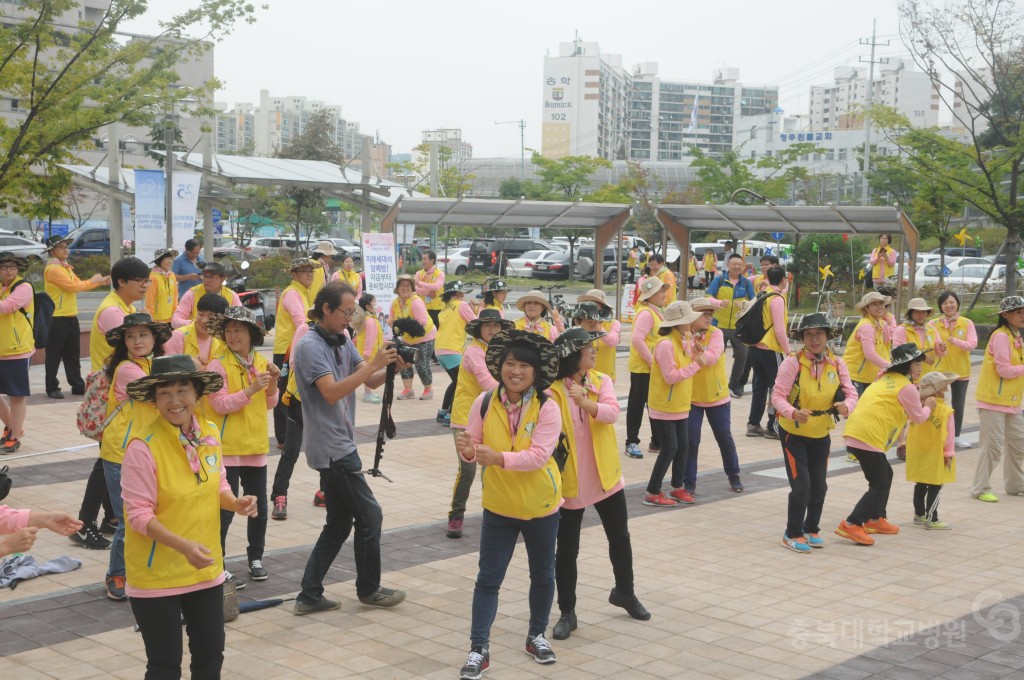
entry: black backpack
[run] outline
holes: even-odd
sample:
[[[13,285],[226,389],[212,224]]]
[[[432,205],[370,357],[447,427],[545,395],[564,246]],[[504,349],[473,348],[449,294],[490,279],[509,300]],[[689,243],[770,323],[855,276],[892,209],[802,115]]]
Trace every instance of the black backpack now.
[[[760,297],[756,298],[738,319],[736,325],[737,337],[746,345],[752,346],[760,343],[772,325],[765,326],[763,310],[769,299],[773,297],[782,297],[778,292],[768,292]]]
[[[35,292],[34,288],[31,283],[23,279],[12,287],[11,292],[23,283],[27,284],[33,289],[34,315],[30,315],[23,307],[19,311],[26,317],[33,329],[34,343],[35,349],[42,349],[46,347],[55,308],[55,304],[48,294],[44,292]]]

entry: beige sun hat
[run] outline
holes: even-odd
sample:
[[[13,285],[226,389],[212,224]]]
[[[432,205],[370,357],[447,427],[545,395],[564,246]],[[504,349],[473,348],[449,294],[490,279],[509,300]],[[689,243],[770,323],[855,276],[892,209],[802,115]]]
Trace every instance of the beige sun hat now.
[[[645,301],[655,294],[665,286],[665,283],[660,279],[654,276],[650,276],[640,285],[640,292],[638,296],[638,301]]]
[[[958,373],[933,371],[921,377],[919,385],[920,398],[926,398],[934,395],[946,388],[959,379]]]
[[[612,308],[606,300],[605,292],[600,289],[590,289],[585,294],[581,295],[577,298],[577,302],[594,302],[606,308]]]
[[[910,313],[913,311],[926,311],[930,315],[934,313],[934,308],[928,304],[924,298],[913,298],[908,302],[908,306],[906,312],[908,318],[910,318]]]
[[[717,311],[718,307],[711,302],[712,298],[706,297],[693,298],[689,303],[690,307],[696,312]]]
[[[678,300],[669,304],[664,310],[664,317],[660,324],[660,327],[671,327],[693,323],[702,316],[702,312],[694,311],[688,302]]]
[[[531,290],[519,298],[516,303],[517,310],[524,311],[524,307],[527,302],[540,302],[549,313],[551,308],[549,303],[541,291],[537,290]]]
[[[329,240],[320,240],[312,253],[316,253],[332,257],[337,254],[337,250],[333,242]]]
[[[891,303],[892,298],[881,294],[876,291],[872,291],[865,294],[860,301],[855,304],[855,308],[857,311],[861,311],[869,305],[875,302],[881,301],[887,305]]]

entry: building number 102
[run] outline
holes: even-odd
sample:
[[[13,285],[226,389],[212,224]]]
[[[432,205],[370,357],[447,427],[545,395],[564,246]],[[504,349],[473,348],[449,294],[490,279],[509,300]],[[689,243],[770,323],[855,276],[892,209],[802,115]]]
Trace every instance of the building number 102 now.
[[[566,120],[566,113],[550,113],[551,120],[562,121]]]

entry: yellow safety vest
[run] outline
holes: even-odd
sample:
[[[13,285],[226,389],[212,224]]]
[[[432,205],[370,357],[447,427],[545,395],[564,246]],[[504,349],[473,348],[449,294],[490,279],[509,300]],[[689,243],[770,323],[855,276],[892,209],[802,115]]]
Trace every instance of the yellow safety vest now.
[[[33,331],[34,307],[34,296],[30,294],[27,306],[5,314],[0,314],[0,357],[5,357],[35,352],[35,345]],[[0,289],[0,300],[7,299],[16,285],[25,279],[17,275],[10,287]],[[26,281],[18,289],[32,290],[32,286]]]
[[[183,335],[183,353],[197,359],[200,355],[198,335],[195,326],[196,321],[178,329]],[[209,405],[209,395],[205,395],[198,401],[195,411],[198,416],[211,421],[218,419],[218,417]],[[227,350],[223,342],[217,338],[211,336],[208,356],[202,357],[208,362]]]
[[[428,274],[425,269],[417,272],[417,280],[425,283],[432,284],[436,282],[441,271],[435,266]],[[424,301],[428,310],[440,310],[444,308],[444,304],[439,291],[437,295]]]
[[[937,338],[937,334],[935,330],[932,326],[927,324],[924,326],[925,332],[925,339],[922,341],[915,325],[911,323],[904,322],[902,325],[905,331],[907,342],[913,344],[923,351],[928,350],[934,350]],[[936,365],[923,364],[922,376],[928,373],[939,370]],[[935,358],[933,353],[930,358]]]
[[[898,373],[887,372],[870,385],[859,399],[856,407],[849,417],[843,434],[883,451],[887,450],[895,445],[908,420],[905,409],[898,399],[898,394],[903,387],[912,384],[908,377]]]
[[[705,272],[709,272],[715,275],[717,268],[717,259],[713,252],[708,252],[703,257],[703,268]]]
[[[664,299],[663,306],[666,306],[677,299],[677,282],[673,273],[668,269],[667,265],[663,265],[655,276],[661,280],[665,285],[666,293]]]
[[[697,261],[695,256],[688,258],[688,267],[687,272],[689,277],[696,276],[697,272]]]
[[[485,305],[483,309],[493,309],[497,311],[501,314],[502,318],[504,318],[504,309],[502,305],[496,301],[489,305]]]
[[[736,319],[739,311],[734,303],[735,297],[735,287],[725,275],[717,291],[713,297],[718,300],[725,301],[729,303],[726,307],[717,309],[714,313],[715,325],[722,330],[731,330],[736,328]],[[738,285],[746,279],[741,276],[736,285]]]
[[[126,315],[136,311],[135,305],[126,303],[116,292],[112,291],[106,296],[97,309],[91,325],[90,342],[90,350],[91,370],[95,372],[103,369],[115,349],[108,344],[104,333],[98,328],[98,319],[102,311],[110,307],[118,307]]]
[[[790,355],[786,360],[795,359],[799,366],[797,379],[788,397],[789,403],[801,409],[812,411],[828,411],[838,400],[835,395],[841,388],[837,359],[828,349],[818,379],[812,376],[813,361],[803,350]],[[835,419],[830,414],[811,416],[807,423],[802,424],[785,417],[780,413],[777,418],[780,427],[790,434],[817,439],[827,436],[835,426]]]
[[[470,408],[477,397],[483,390],[473,372],[467,368],[465,360],[460,365],[455,395],[451,411],[451,425],[465,427],[468,423],[468,419]],[[486,354],[487,346],[483,341],[474,338],[466,349],[466,353],[472,348],[477,348],[482,354]]]
[[[614,381],[616,364],[617,347],[613,345],[609,345],[604,342],[602,337],[592,343],[597,350],[596,365],[596,370],[607,375]],[[613,325],[614,321],[601,321],[601,327],[605,332],[609,332]]]
[[[652,327],[645,340],[647,347],[652,352],[660,337],[657,332],[659,325],[663,318],[662,311],[644,302],[639,302],[635,307],[635,315],[633,323],[635,327],[640,316],[644,311],[648,312],[652,317],[654,322]],[[643,359],[632,345],[632,341],[630,341],[630,352],[628,364],[628,369],[630,373],[651,373],[651,368]]]
[[[561,476],[553,456],[549,456],[548,460],[540,469],[529,471],[514,471],[495,465],[483,466],[481,474],[482,504],[485,509],[503,516],[527,520],[551,514],[558,506],[561,499]],[[498,452],[527,450],[531,444],[533,430],[539,418],[540,400],[538,394],[532,398],[522,414],[514,442],[507,412],[498,396],[499,390],[494,389],[483,423],[482,442]]]
[[[617,485],[622,478],[622,474],[614,426],[610,423],[602,423],[588,416],[592,440],[593,452],[603,490],[607,491]],[[569,455],[562,473],[562,497],[570,498],[578,496],[578,469],[576,439],[573,423],[569,409],[576,406],[569,397],[563,380],[556,380],[549,389],[560,409],[562,421],[562,431],[565,435],[569,450]],[[596,387],[597,392],[588,390],[588,398],[596,403],[603,381],[610,377],[592,369],[588,374],[588,381]]]
[[[849,339],[847,347],[844,353],[844,359],[850,372],[851,380],[857,382],[869,384],[873,382],[881,369],[867,360],[861,342],[857,336],[859,329],[865,325],[873,325],[875,329],[874,349],[878,355],[889,361],[891,357],[891,351],[890,346],[885,337],[883,321],[876,322],[870,317],[865,316],[858,323]]]
[[[925,484],[940,485],[954,482],[956,477],[956,468],[955,457],[950,459],[948,468],[943,454],[948,432],[949,416],[954,410],[942,400],[936,397],[936,406],[927,420],[921,424],[909,423],[906,441],[906,480]]]
[[[169,324],[178,303],[178,285],[176,277],[173,272],[165,272],[161,269],[150,271],[150,289],[147,293],[147,301],[151,297],[153,301],[152,309],[147,308],[154,320]]]
[[[969,378],[971,373],[971,363],[970,352],[954,346],[949,341],[951,337],[966,342],[969,326],[973,323],[968,319],[961,316],[957,320],[951,332],[941,320],[932,322],[932,326],[936,331],[938,339],[946,343],[947,351],[943,357],[939,358],[935,365],[936,370],[946,371],[955,373],[962,378]]]
[[[418,295],[414,294],[407,300],[403,301],[400,297],[396,297],[392,302],[391,307],[391,312],[392,326],[395,319],[403,318],[414,318],[412,312],[412,305],[415,300],[421,300]],[[407,343],[412,344],[420,343],[424,341],[422,337],[418,338],[414,338],[407,334],[402,334],[401,338]],[[428,313],[426,324],[424,325],[427,336],[436,328]]]
[[[125,522],[125,537],[124,552],[127,582],[130,587],[149,590],[186,587],[216,579],[223,571],[223,557],[220,540],[220,481],[222,473],[220,444],[215,426],[199,418],[201,444],[197,449],[201,472],[193,473],[185,451],[180,443],[178,428],[160,416],[133,438],[146,442],[156,464],[157,502],[154,509],[155,518],[169,531],[179,536],[199,543],[209,549],[213,564],[200,570],[190,565],[183,554],[134,530],[129,522]]]
[[[197,317],[199,299],[206,294],[203,284],[199,284],[191,288],[193,295],[192,311],[191,309],[190,320],[195,321]],[[227,301],[229,306],[234,306],[234,293],[226,286],[222,285],[219,294]]]
[[[462,305],[470,306],[466,301],[452,299],[439,314],[440,328],[435,343],[435,350],[449,350],[461,353],[466,345],[466,321],[459,312]]]
[[[872,266],[872,279],[876,281],[882,279],[889,278],[895,275],[895,266],[890,264],[887,259],[883,258],[880,262]],[[872,250],[872,256],[876,256],[878,252],[878,247]],[[892,250],[891,245],[887,249]]]
[[[358,291],[361,283],[361,279],[358,273],[353,270],[351,271],[342,269],[337,272],[339,281],[345,282],[355,290]]]
[[[702,367],[692,379],[692,402],[699,404],[709,404],[718,402],[728,397],[728,380],[725,366],[724,345],[723,352],[715,364]],[[705,349],[710,346],[712,337],[714,333],[722,334],[721,330],[714,327],[709,327],[699,342]]]
[[[59,317],[73,317],[78,315],[77,293],[66,290],[57,285],[50,282],[46,277],[46,272],[53,268],[65,270],[67,276],[72,283],[82,282],[74,272],[72,265],[48,264],[44,270],[44,290],[54,302],[55,308],[53,314],[54,318]]]
[[[1011,379],[1004,379],[998,374],[992,353],[987,348],[984,355],[976,395],[976,401],[995,405],[1013,407],[1020,407],[1024,388],[1024,376]],[[1007,338],[1009,343],[1011,364],[1016,367],[1024,363],[1024,350],[1015,346],[1015,337],[1006,326],[1000,326],[991,336],[989,342],[990,348],[992,338],[998,333],[1004,334]]]
[[[774,351],[780,353],[784,351],[779,342],[776,336],[770,305],[774,298],[765,301],[762,306],[763,324],[767,330],[761,341]],[[779,293],[778,296],[783,302],[783,320],[788,319],[788,306],[785,295]],[[787,330],[783,328],[783,334]],[[777,293],[779,291],[768,291]]]
[[[536,322],[535,321],[536,327],[531,331],[545,338],[550,340],[551,336],[552,324],[546,320],[541,319]],[[527,318],[524,316],[515,320],[515,329],[520,330],[526,330]]]
[[[688,378],[671,385],[665,380],[656,357],[652,361],[650,382],[648,396],[648,409],[671,413],[687,413],[691,407],[693,380]],[[682,344],[682,340],[677,331],[673,332],[670,336],[661,338],[658,344],[665,342],[671,342],[674,352],[674,362],[676,368],[683,368],[692,362],[691,358],[686,352]]]
[[[275,327],[275,337],[273,354],[284,354],[287,350],[295,333],[296,327],[291,314],[286,311],[283,306],[284,297],[290,291],[296,291],[308,311],[312,306],[312,288],[307,288],[297,281],[294,280],[282,291],[277,308]]]
[[[327,281],[326,269],[322,262],[316,261],[313,267],[313,278],[309,287],[307,297],[311,307],[312,302],[315,298],[317,293],[326,285]],[[279,312],[278,319],[281,316]]]
[[[267,394],[265,389],[261,389],[252,396],[249,403],[238,411],[218,416],[219,433],[224,455],[240,456],[265,454],[269,453],[268,432],[268,417]],[[217,357],[225,370],[228,394],[232,394],[241,391],[250,385],[252,381],[247,370],[236,358],[233,352],[227,350]],[[260,373],[265,372],[268,364],[264,356],[256,351],[254,355],[255,370]]]
[[[149,426],[159,413],[152,402],[137,401],[130,398],[120,404],[121,408],[104,430],[100,445],[100,458],[111,463],[122,464],[126,447],[139,431]],[[148,375],[151,369],[151,361],[147,358],[131,358],[118,365],[108,391],[106,416],[109,417],[119,405],[113,388],[118,374],[128,362],[136,364]]]

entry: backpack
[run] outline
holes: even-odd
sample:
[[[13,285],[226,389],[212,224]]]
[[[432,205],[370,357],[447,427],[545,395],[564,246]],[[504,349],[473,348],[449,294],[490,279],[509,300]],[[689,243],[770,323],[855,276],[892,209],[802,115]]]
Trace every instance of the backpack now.
[[[736,328],[737,335],[741,342],[749,346],[760,343],[772,325],[765,326],[763,310],[769,299],[773,297],[782,297],[778,292],[769,292],[757,298],[746,309],[741,316],[737,319]]]
[[[125,404],[121,403],[107,416],[107,410],[110,385],[105,369],[90,373],[86,378],[84,398],[77,412],[76,422],[79,432],[90,439],[101,441],[103,431],[120,411]]]
[[[48,294],[44,292],[35,292],[34,288],[31,283],[23,279],[12,287],[11,292],[23,283],[28,284],[33,290],[34,312],[34,319],[23,307],[19,310],[26,317],[33,329],[34,343],[35,349],[42,349],[46,347],[55,308],[55,304]]]
[[[563,472],[569,455],[569,449],[566,436],[564,432],[560,432],[558,442],[555,449],[552,454],[560,472]],[[485,419],[494,390],[491,390],[485,393],[485,398],[481,404],[479,412],[482,421]],[[549,397],[544,391],[538,392],[539,407],[542,407]]]

